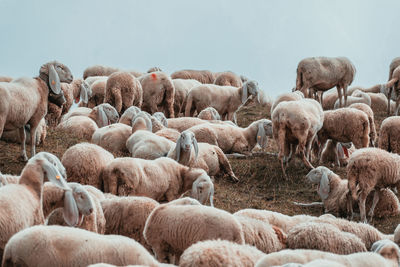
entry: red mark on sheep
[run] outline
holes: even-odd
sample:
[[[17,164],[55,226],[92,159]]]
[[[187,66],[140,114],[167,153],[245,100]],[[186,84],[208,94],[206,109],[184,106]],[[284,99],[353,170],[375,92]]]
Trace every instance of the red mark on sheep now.
[[[157,79],[157,75],[154,73],[152,73],[151,76],[153,80],[156,80]]]
[[[345,147],[343,147],[344,155],[345,153],[346,158],[349,158],[349,153],[347,148]]]

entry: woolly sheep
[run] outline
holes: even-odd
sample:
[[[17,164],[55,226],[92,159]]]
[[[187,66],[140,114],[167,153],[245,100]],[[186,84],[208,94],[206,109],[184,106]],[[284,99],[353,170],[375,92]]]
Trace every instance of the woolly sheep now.
[[[211,107],[208,107],[204,109],[196,116],[200,119],[205,120],[220,120],[221,118],[218,112],[215,108]]]
[[[126,141],[132,133],[132,127],[125,124],[117,123],[115,124],[109,125],[98,129],[94,132],[91,138],[91,142],[102,147],[108,151],[115,153],[120,152],[126,152],[128,151],[126,147]]]
[[[164,127],[168,127],[168,122],[166,117],[165,116],[163,112],[155,112],[152,116],[158,120]]]
[[[48,101],[60,106],[66,102],[60,86],[60,82],[65,82],[70,83],[73,79],[71,72],[66,66],[56,61],[42,65],[39,72],[39,77],[33,78],[22,78],[16,79],[8,83],[0,83],[0,97],[1,101],[0,108],[0,139],[4,130],[9,130],[18,129],[21,142],[21,159],[27,162],[28,158],[26,154],[25,143],[26,138],[24,128],[25,125],[30,125],[31,135],[31,155],[35,156],[36,138],[36,134],[38,126],[41,120],[46,115]]]
[[[400,145],[399,141],[400,133],[400,117],[396,116],[392,116],[387,118],[382,121],[379,134],[378,147],[385,150],[389,152],[400,154]]]
[[[352,83],[356,70],[354,66],[350,60],[344,57],[331,58],[325,57],[313,57],[311,58],[306,58],[300,61],[297,68],[296,89],[301,91],[305,94],[307,90],[312,88],[316,91],[326,91],[333,87],[337,87],[339,99],[340,107],[343,107],[342,102],[342,94],[344,97],[344,107],[347,103],[347,96],[346,91],[348,86]],[[322,94],[321,96],[321,104],[323,101]]]
[[[13,236],[7,244],[4,254],[3,266],[17,266],[29,264],[40,267],[49,266],[85,266],[100,262],[114,264],[119,266],[123,266],[131,264],[140,264],[154,267],[159,266],[157,262],[146,249],[132,239],[123,236],[111,235],[102,235],[81,229],[59,226],[35,226],[24,230]]]
[[[290,160],[294,149],[293,146],[297,144],[298,151],[306,167],[311,169],[313,167],[309,161],[309,154],[310,156],[312,142],[320,129],[322,128],[325,115],[320,104],[316,101],[312,99],[303,99],[295,101],[285,101],[278,104],[275,108],[272,114],[273,131],[274,138],[278,144],[279,150],[278,157],[281,163],[281,167],[285,178],[287,177],[285,172],[284,161],[286,161],[286,165]]]
[[[47,135],[47,126],[44,118],[42,118],[39,123],[36,133],[36,145],[44,144],[45,139]],[[1,136],[1,140],[4,140],[8,142],[20,143],[20,137],[18,133],[18,130],[12,130],[10,131],[3,131],[3,135]],[[26,144],[30,144],[30,139],[31,141],[30,134],[30,127],[29,125],[25,125],[26,143]]]
[[[126,72],[115,72],[109,76],[106,86],[104,101],[104,103],[108,103],[115,107],[118,113],[121,114],[127,109],[132,106],[136,106],[140,108],[143,102],[143,91],[141,83],[135,77],[130,74]]]
[[[351,108],[355,108],[360,110],[366,113],[368,117],[370,129],[370,146],[375,146],[375,141],[377,136],[373,110],[367,105],[363,103],[355,103],[348,106]]]
[[[376,242],[372,245],[371,250],[372,251],[379,254],[383,257],[395,263],[399,264],[400,262],[400,250],[398,245],[392,241],[387,239],[383,239],[385,240],[380,240]]]
[[[359,86],[355,86],[348,88],[347,93],[348,96],[353,94],[353,92],[357,91],[357,90],[368,93],[385,93],[386,89],[386,88],[385,84],[377,84],[367,88]]]
[[[111,67],[100,65],[96,65],[88,67],[84,70],[83,76],[84,81],[85,80],[89,77],[96,76],[109,76],[115,72],[122,71],[118,68]],[[142,75],[142,73],[135,71],[128,71],[130,74],[136,77],[138,77]]]
[[[202,241],[192,245],[184,251],[181,257],[179,266],[183,267],[208,266],[222,266],[253,267],[257,261],[265,255],[265,254],[252,246],[246,245],[242,245],[232,242],[224,240],[210,240],[206,241]]]
[[[350,106],[351,104],[358,103],[363,103],[369,106],[371,106],[371,100],[370,96],[366,93],[359,90],[357,90],[353,92],[352,95],[347,97],[347,102],[345,106]],[[334,109],[335,109],[339,108],[340,100],[341,99],[337,99],[334,105]]]
[[[193,79],[172,79],[173,84],[175,88],[174,109],[175,113],[175,117],[178,117],[180,113],[184,113],[184,108],[186,104],[185,100],[189,91],[194,87],[201,85],[202,84],[198,81]]]
[[[201,203],[205,203],[209,197],[212,206],[213,204],[214,187],[210,178],[203,169],[191,169],[178,163],[172,159],[166,158],[161,158],[154,160],[147,160],[136,158],[118,158],[110,162],[104,170],[102,176],[104,187],[104,192],[123,196],[132,195],[149,197],[157,201],[165,200],[170,201],[176,199],[182,194],[191,189],[193,198],[198,199]]]
[[[209,121],[208,121],[193,117],[183,117],[181,118],[173,118],[167,119],[169,129],[170,128],[175,129],[179,132],[181,132],[190,128],[197,125],[205,123],[209,123]]]
[[[4,76],[0,76],[0,82],[10,82],[14,79],[12,77]]]
[[[161,262],[168,262],[168,255],[170,252],[175,259],[174,262],[170,256],[169,263],[178,264],[181,254],[189,247],[196,242],[213,239],[219,239],[231,241],[240,244],[244,244],[244,237],[241,225],[233,215],[223,210],[201,205],[177,205],[174,201],[159,206],[152,211],[147,220],[144,231],[144,236],[147,242],[152,248],[157,259]]]
[[[86,143],[79,143],[67,149],[63,154],[61,162],[65,166],[68,176],[68,180],[71,182],[77,182],[82,184],[91,185],[97,188],[101,189],[102,187],[100,176],[103,170],[107,165],[110,162],[114,159],[113,155],[98,145]]]
[[[158,71],[162,71],[161,68],[157,67],[152,67],[146,72],[148,73],[157,72]]]
[[[174,79],[194,79],[198,81],[203,84],[213,84],[215,79],[215,74],[210,71],[206,70],[194,70],[187,69],[183,70],[177,71],[171,74],[171,78]]]
[[[95,80],[92,85],[90,87],[91,92],[92,92],[87,104],[88,108],[92,108],[102,103],[104,103],[104,99],[106,92],[107,81],[108,77],[104,77],[106,78]]]
[[[346,166],[348,162],[349,157],[355,150],[355,146],[351,143],[342,143],[334,141],[330,139],[330,140],[327,141],[325,146],[322,151],[319,162],[323,164],[332,163],[333,166]]]
[[[129,126],[131,126],[133,117],[134,117],[141,111],[140,108],[139,108],[135,106],[132,106],[125,110],[125,111],[121,116],[118,122],[121,123],[125,124]]]
[[[400,178],[400,156],[396,154],[393,154],[378,148],[366,148],[358,150],[351,155],[347,168],[347,173],[348,185],[351,195],[354,200],[358,199],[360,211],[360,216],[362,221],[366,222],[365,202],[367,197],[371,191],[375,190],[372,205],[368,215],[372,218],[374,214],[375,207],[379,200],[379,195],[378,191],[382,188],[392,186],[398,187]]]
[[[303,99],[304,97],[303,93],[300,91],[294,91],[296,92],[285,93],[278,96],[273,103],[271,109],[270,114],[274,113],[273,112],[273,111],[278,104],[284,101],[294,101]]]
[[[327,110],[334,109],[334,107],[335,103],[338,98],[338,94],[336,89],[334,88],[333,88],[325,92],[324,93],[324,94],[322,102],[322,106],[324,110]]]
[[[155,159],[167,156],[168,153],[175,144],[175,143],[171,141],[166,138],[159,136],[153,133],[146,130],[138,130],[128,138],[126,142],[126,146],[128,150],[132,157],[146,159]]]
[[[150,118],[152,125],[152,132],[161,137],[163,137],[173,142],[176,142],[178,139],[180,135],[180,134],[177,130],[170,128],[164,126],[158,119],[153,116],[150,116]],[[165,120],[165,124],[167,124],[167,120]]]
[[[227,72],[221,72],[217,74],[213,83],[217,85],[224,86],[242,87],[243,83],[240,77],[236,74],[230,71],[225,71]]]
[[[211,85],[210,84],[197,86],[193,88],[188,92],[185,110],[185,116],[188,117],[193,116],[195,111],[199,112],[208,107],[214,107],[224,120],[233,120],[233,116],[240,106],[246,104],[246,103],[250,97],[257,98],[259,91],[258,83],[255,81],[248,81],[243,84],[243,86],[239,87]]]

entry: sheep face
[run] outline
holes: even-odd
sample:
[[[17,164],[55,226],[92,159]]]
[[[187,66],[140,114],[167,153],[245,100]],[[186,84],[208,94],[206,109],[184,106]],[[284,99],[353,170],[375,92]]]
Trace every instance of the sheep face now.
[[[200,174],[197,179],[193,182],[192,189],[192,197],[198,200],[201,204],[206,204],[208,197],[210,201],[210,206],[214,207],[213,206],[214,185],[213,184],[210,178],[204,170],[201,170]]]
[[[260,147],[264,149],[267,145],[267,141],[268,141],[267,137],[269,136],[270,138],[272,135],[272,123],[270,120],[264,119],[259,122],[258,127],[257,138],[257,142],[260,146]]]
[[[73,196],[78,209],[81,214],[87,216],[91,214],[92,213],[94,208],[92,200],[89,194],[85,188],[81,185],[77,183],[69,183],[69,185],[72,189]]]
[[[242,103],[244,104],[248,98],[249,97],[253,97],[253,98],[257,97],[258,100],[259,94],[259,90],[258,83],[255,81],[251,80],[244,83],[242,89],[243,87],[242,98]],[[260,102],[259,99],[258,102]]]
[[[119,117],[118,113],[114,107],[107,103],[103,103],[93,109],[96,113],[97,111],[97,117],[100,122],[101,127],[103,127],[110,124],[115,123],[118,121]]]
[[[181,150],[190,153],[191,147],[193,146],[195,150],[195,156],[197,159],[198,151],[198,146],[197,141],[193,132],[187,130],[182,132],[179,137],[176,144],[176,160],[179,161],[180,157]]]
[[[306,178],[307,178],[309,182],[313,183],[318,184],[317,191],[322,200],[324,200],[328,198],[330,191],[330,182],[328,176],[328,175],[331,171],[327,168],[324,166],[320,166],[318,167],[313,169],[307,174]]]
[[[400,257],[400,253],[398,245],[392,241],[385,239],[384,240],[380,240],[376,242],[372,245],[371,250],[372,251],[379,254],[383,257],[387,259],[391,260],[397,263],[399,263]]]

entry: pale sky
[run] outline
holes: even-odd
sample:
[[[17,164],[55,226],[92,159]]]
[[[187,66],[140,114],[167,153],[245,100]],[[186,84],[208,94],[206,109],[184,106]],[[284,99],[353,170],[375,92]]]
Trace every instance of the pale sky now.
[[[25,76],[36,76],[42,63],[55,59],[69,66],[75,77],[81,77],[84,69],[88,66],[100,64],[145,72],[150,67],[157,66],[169,73],[186,68],[216,71],[230,70],[258,81],[262,90],[272,97],[290,90],[295,85],[297,64],[303,58],[313,56],[347,56],[358,69],[353,85],[369,86],[387,81],[390,61],[399,54],[398,49],[400,43],[398,10],[400,10],[400,1],[338,0],[334,1],[312,0],[203,0],[199,1],[185,0],[78,0],[69,1],[39,0],[0,0],[0,75],[16,77]]]

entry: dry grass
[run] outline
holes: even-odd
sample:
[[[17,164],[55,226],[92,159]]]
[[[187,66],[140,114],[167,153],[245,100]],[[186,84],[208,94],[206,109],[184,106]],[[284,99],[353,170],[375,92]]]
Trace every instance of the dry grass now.
[[[317,216],[323,214],[323,209],[314,207],[310,208],[300,207],[293,205],[292,201],[307,202],[320,201],[312,185],[308,184],[305,180],[307,170],[299,160],[292,161],[287,171],[289,179],[284,181],[277,157],[273,155],[277,153],[277,147],[274,140],[270,140],[268,146],[268,150],[272,154],[247,159],[230,159],[235,174],[240,178],[240,182],[233,183],[222,177],[215,180],[215,206],[231,212],[246,208],[268,209],[291,215],[298,214],[308,214]],[[0,170],[4,173],[19,174],[25,164],[17,160],[20,148],[19,144],[11,144],[0,141]],[[83,141],[63,134],[50,129],[44,146],[38,147],[38,151],[49,151],[60,157],[68,147]],[[265,117],[270,118],[269,107],[264,108],[244,107],[238,115],[238,121],[239,125],[244,127],[250,124],[251,122]],[[392,233],[400,220],[400,216],[389,218],[375,219],[372,224],[384,233]],[[378,130],[381,123],[384,118],[384,114],[377,114],[375,119]],[[345,168],[334,168],[334,172],[345,178],[346,174]]]

